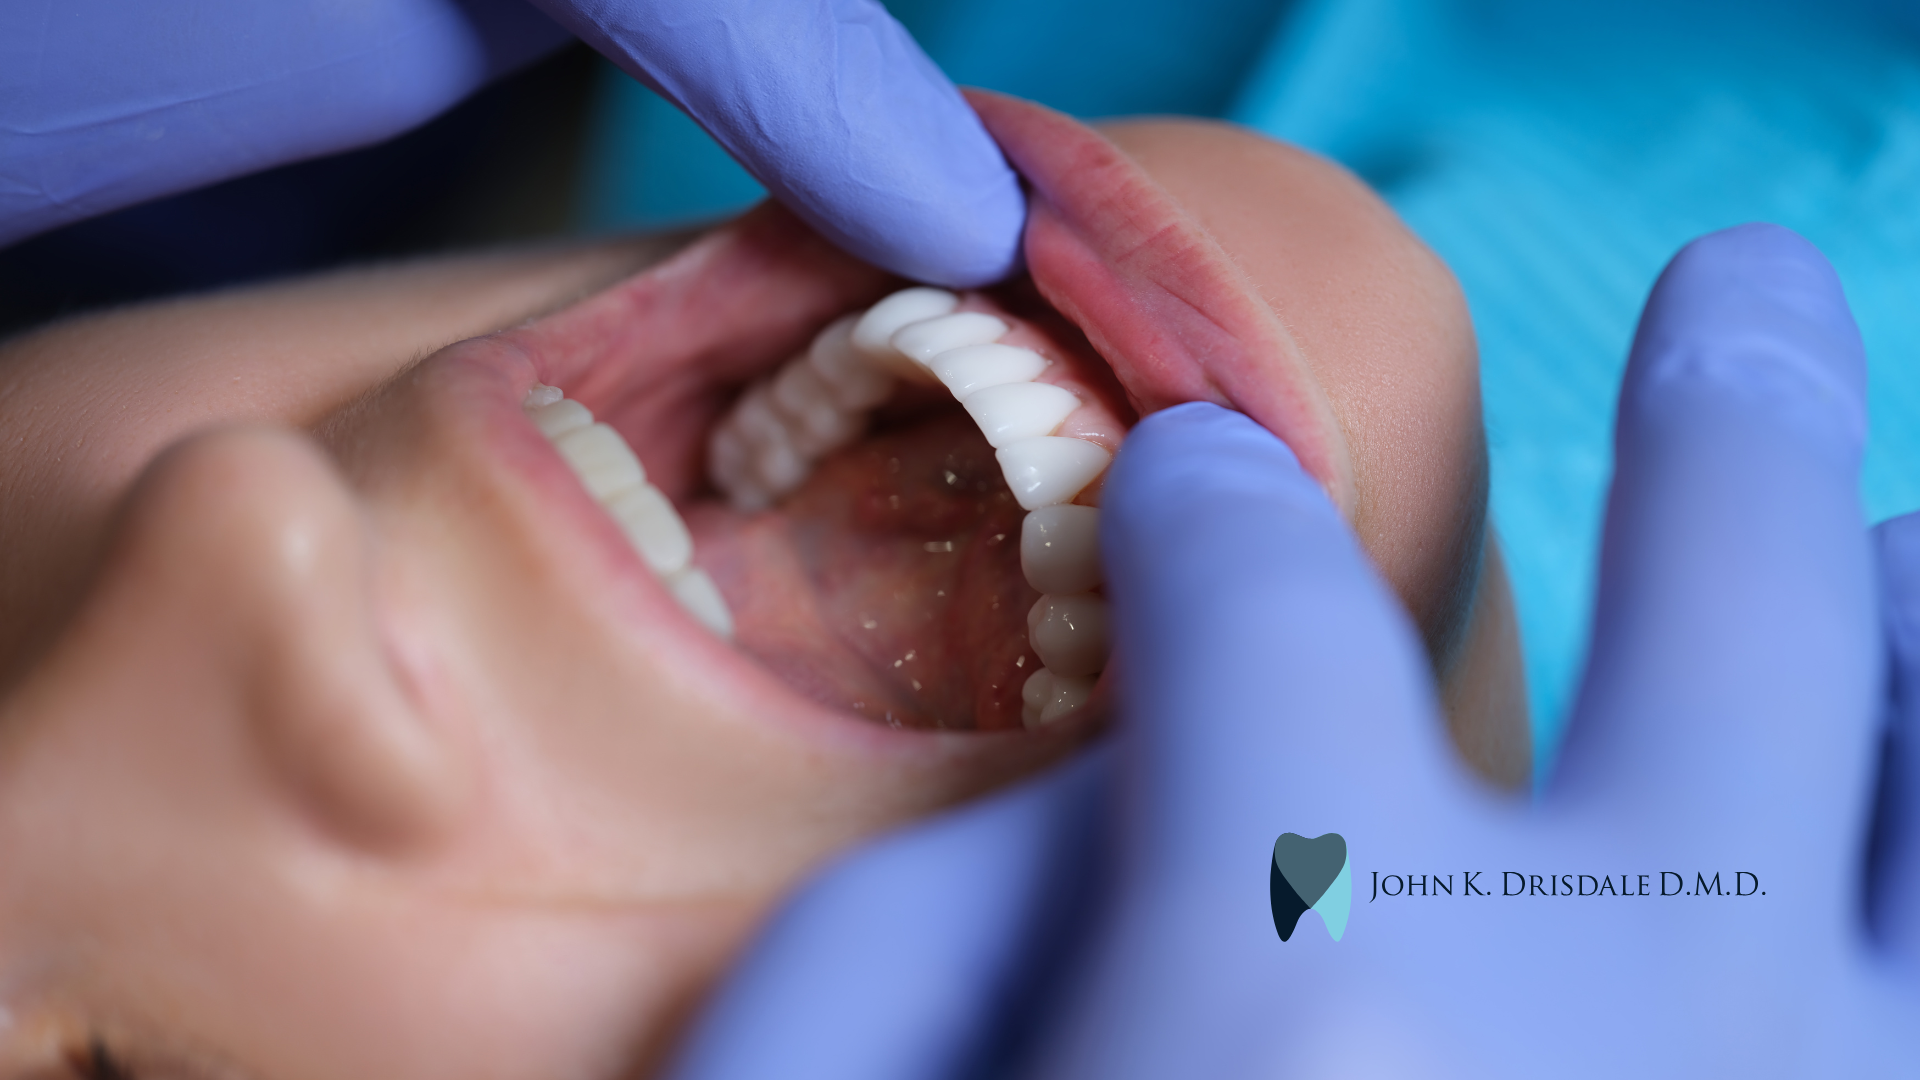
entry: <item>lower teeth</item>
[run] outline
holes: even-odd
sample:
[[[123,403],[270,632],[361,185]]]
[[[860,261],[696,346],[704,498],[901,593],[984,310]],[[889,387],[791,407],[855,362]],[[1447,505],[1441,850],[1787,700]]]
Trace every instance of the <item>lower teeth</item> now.
[[[663,492],[646,482],[644,466],[617,433],[604,424],[596,424],[586,406],[565,397],[558,388],[535,384],[522,403],[530,418],[560,453],[585,488],[611,516],[635,550],[685,610],[720,637],[731,639],[734,624],[726,602],[707,574],[692,565],[693,543],[688,529]]]

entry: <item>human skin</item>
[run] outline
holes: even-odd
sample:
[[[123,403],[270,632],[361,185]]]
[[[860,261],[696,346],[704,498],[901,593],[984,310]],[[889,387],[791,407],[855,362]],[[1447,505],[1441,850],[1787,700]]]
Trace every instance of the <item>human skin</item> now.
[[[744,379],[789,355],[816,327],[899,284],[838,255],[777,210],[761,210],[634,278],[663,252],[654,242],[443,260],[272,285],[72,320],[0,350],[0,606],[0,1063],[22,1075],[88,1075],[95,1037],[137,1076],[592,1078],[645,1074],[755,922],[800,874],[849,842],[1042,768],[1098,733],[1100,708],[1033,734],[892,730],[800,693],[681,615],[534,431],[517,418],[520,396],[536,379],[562,386],[619,428],[694,526],[701,553],[722,552],[743,527],[701,484],[700,436]],[[1471,330],[1452,278],[1359,183],[1326,162],[1222,126],[1157,121],[1108,129],[1164,190],[1085,192],[1048,162],[1020,163],[1017,113],[996,132],[1064,221],[1105,206],[1190,214],[1218,249],[1204,255],[1202,292],[1247,287],[1310,382],[1292,388],[1331,417],[1327,430],[1295,436],[1427,638],[1467,757],[1506,782],[1525,774],[1510,610],[1497,569],[1482,572],[1486,473]],[[1104,351],[1055,325],[1063,362],[1114,363],[1133,408],[1169,403],[1182,387],[1126,351],[1140,342],[1093,309],[1111,296],[1029,243],[1038,284]],[[743,578],[712,565],[751,639],[755,617]],[[1123,270],[1155,244],[1102,248],[1094,262]],[[1177,263],[1154,281],[1190,287],[1192,266]],[[1253,399],[1286,380],[1257,371]],[[980,303],[1031,303],[1019,289]]]

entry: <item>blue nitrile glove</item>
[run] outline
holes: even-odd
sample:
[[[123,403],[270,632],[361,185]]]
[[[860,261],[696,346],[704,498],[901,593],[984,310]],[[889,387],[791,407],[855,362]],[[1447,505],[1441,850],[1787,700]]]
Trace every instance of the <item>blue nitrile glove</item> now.
[[[108,0],[17,0],[0,6],[0,245],[85,217],[268,167],[377,142],[426,121],[493,77],[565,41],[565,32],[520,0],[393,0],[348,4],[309,0],[202,0],[130,4]],[[689,112],[778,197],[823,234],[858,256],[912,278],[956,287],[1002,279],[1016,266],[1025,206],[1016,177],[954,87],[875,0],[756,3],[746,0],[536,0],[541,9]]]
[[[1794,233],[1752,225],[1699,240],[1673,261],[1648,302],[1625,381],[1591,658],[1561,770],[1532,805],[1484,789],[1450,749],[1417,635],[1322,492],[1281,443],[1240,415],[1196,403],[1147,417],[1127,440],[1104,492],[1106,552],[1123,680],[1119,728],[1108,747],[1056,775],[856,851],[805,888],[748,954],[689,1039],[675,1080],[811,1077],[864,1080],[975,1076],[1103,1080],[1320,1076],[1882,1076],[1911,1074],[1920,1057],[1919,878],[1913,786],[1888,786],[1873,858],[1867,857],[1885,690],[1872,546],[1855,496],[1865,419],[1862,346],[1832,269]],[[1351,919],[1325,901],[1281,942],[1269,907],[1271,852],[1282,832],[1345,837]],[[1896,527],[1882,541],[1902,561],[1889,588],[1906,617],[1920,616],[1920,532]]]

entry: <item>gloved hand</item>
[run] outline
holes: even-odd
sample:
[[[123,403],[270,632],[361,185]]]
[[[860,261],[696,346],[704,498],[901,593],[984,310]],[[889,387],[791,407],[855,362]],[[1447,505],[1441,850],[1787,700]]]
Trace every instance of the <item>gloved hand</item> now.
[[[426,121],[488,80],[566,41],[563,30],[519,0],[394,0],[349,4],[302,0],[219,0],[130,4],[108,0],[21,0],[0,6],[0,246],[77,219],[261,169],[377,142]],[[1025,206],[1015,175],[955,89],[875,0],[752,3],[747,0],[534,0],[541,9],[691,114],[783,202],[851,253],[909,277],[952,287],[997,281],[1014,269]]]
[[[1785,229],[1751,225],[1698,240],[1674,259],[1649,300],[1625,378],[1591,656],[1559,770],[1532,805],[1490,792],[1467,775],[1447,742],[1417,636],[1320,490],[1279,442],[1240,415],[1197,403],[1147,417],[1126,442],[1105,490],[1104,536],[1117,632],[1121,722],[1107,747],[1058,774],[856,851],[804,889],[752,949],[691,1036],[675,1080],[999,1076],[1102,1080],[1316,1076],[1815,1076],[1909,1074],[1920,1055],[1916,803],[1911,785],[1877,785],[1886,684],[1872,548],[1855,491],[1865,428],[1863,350],[1834,273],[1810,245]],[[1309,914],[1283,944],[1269,912],[1270,853],[1280,833],[1345,836],[1352,916],[1337,944]],[[1900,677],[1920,672],[1920,525],[1881,535],[1901,566],[1889,588],[1906,629]]]

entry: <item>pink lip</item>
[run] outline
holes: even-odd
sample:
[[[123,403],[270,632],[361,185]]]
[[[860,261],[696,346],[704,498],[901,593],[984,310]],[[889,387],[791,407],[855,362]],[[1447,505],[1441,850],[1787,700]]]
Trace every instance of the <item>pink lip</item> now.
[[[1189,401],[1211,401],[1245,412],[1285,441],[1345,513],[1353,511],[1353,469],[1337,422],[1299,347],[1252,283],[1212,237],[1136,164],[1091,128],[1044,107],[990,92],[969,90],[969,101],[1033,191],[1024,247],[1030,272],[1041,293],[1083,331],[1112,369],[1141,415]]]

